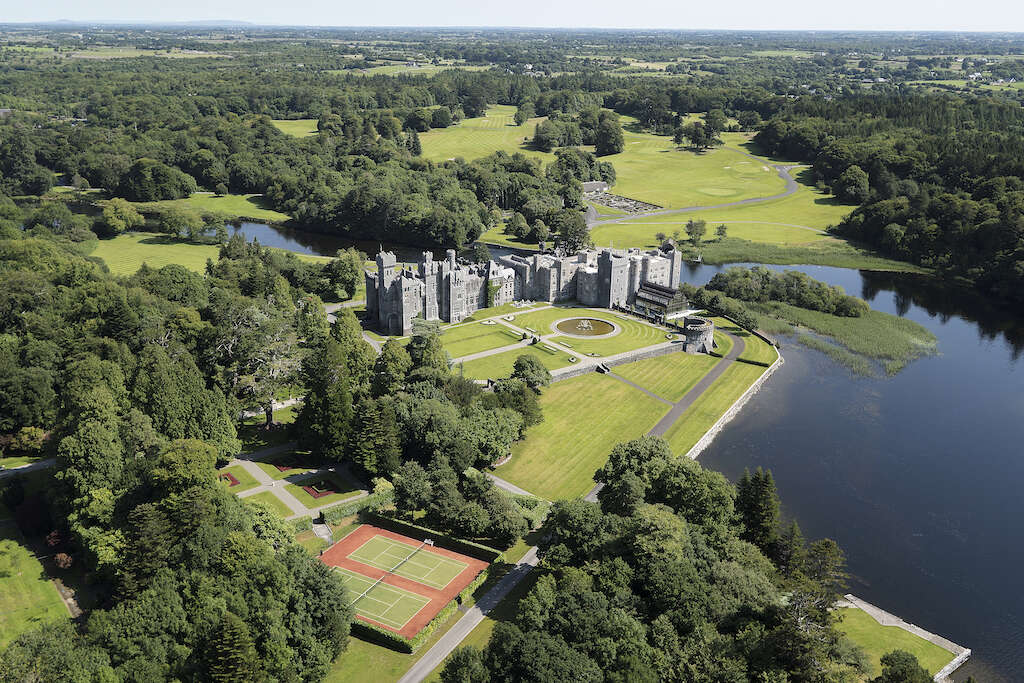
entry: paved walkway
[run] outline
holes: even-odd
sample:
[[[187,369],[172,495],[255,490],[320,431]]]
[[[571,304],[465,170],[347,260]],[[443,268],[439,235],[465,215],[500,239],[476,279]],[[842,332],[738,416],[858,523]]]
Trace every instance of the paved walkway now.
[[[516,495],[523,495],[528,496],[539,497],[519,487],[488,472],[484,474],[491,479],[496,486]]]
[[[418,683],[426,678],[436,668],[441,665],[444,660],[495,607],[507,596],[510,591],[528,575],[538,563],[537,548],[533,546],[517,565],[506,574],[494,587],[478,600],[454,626],[439,639],[437,643],[424,654],[399,681],[399,683]]]
[[[55,466],[57,462],[56,458],[49,458],[17,467],[0,470],[0,479],[11,476],[15,474],[25,473],[43,469],[47,469]]]
[[[274,479],[258,466],[255,461],[293,448],[295,444],[288,444],[258,451],[232,460],[228,466],[236,465],[242,467],[259,482],[258,486],[239,493],[238,497],[243,498],[269,491],[289,508],[292,514],[286,518],[290,520],[306,516],[315,518],[324,509],[368,496],[368,491],[362,490],[343,500],[336,500],[321,506],[309,509],[286,488],[287,484],[306,481],[329,472],[340,472],[351,480],[355,481],[343,467],[334,466],[311,470],[281,479]]]
[[[711,370],[675,404],[672,409],[647,433],[656,436],[663,436],[668,430],[679,418],[725,371],[743,352],[746,346],[742,339],[733,335],[724,332],[733,342],[732,349],[717,363],[713,366]]]
[[[731,202],[705,206],[693,206],[674,209],[665,209],[634,214],[627,214],[613,218],[601,219],[594,222],[590,227],[602,225],[621,223],[637,218],[671,215],[706,210],[720,209],[739,206],[761,203],[786,197],[795,193],[800,186],[790,173],[794,168],[800,168],[804,166],[800,164],[776,164],[739,149],[728,147],[725,149],[749,158],[761,164],[775,169],[779,177],[783,179],[786,184],[783,192],[771,196],[750,198]]]
[[[620,381],[636,389],[666,405],[673,405],[671,402],[643,387],[622,376],[617,374],[612,371],[606,373],[608,376]]]

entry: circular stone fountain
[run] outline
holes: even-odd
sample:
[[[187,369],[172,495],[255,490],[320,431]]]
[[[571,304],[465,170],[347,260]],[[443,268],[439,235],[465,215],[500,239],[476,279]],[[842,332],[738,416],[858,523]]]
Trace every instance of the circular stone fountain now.
[[[611,335],[616,332],[617,327],[611,323],[603,320],[592,318],[571,318],[558,321],[555,324],[555,328],[558,332],[572,336],[587,337],[595,337]]]

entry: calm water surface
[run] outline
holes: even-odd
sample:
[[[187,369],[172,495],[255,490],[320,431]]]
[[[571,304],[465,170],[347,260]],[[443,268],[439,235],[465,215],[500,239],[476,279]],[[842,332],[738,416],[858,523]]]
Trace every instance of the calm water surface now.
[[[983,682],[1020,680],[1024,662],[1024,424],[1024,318],[1017,312],[995,309],[973,292],[937,286],[925,278],[813,266],[791,267],[866,299],[874,308],[919,322],[939,337],[939,355],[919,359],[891,378],[861,378],[817,352],[792,343],[784,345],[785,364],[700,457],[702,463],[736,480],[745,468],[764,467],[773,471],[787,517],[796,518],[808,538],[833,537],[847,553],[853,593],[913,623],[973,649],[975,655],[956,675],[958,681],[972,674]],[[372,255],[378,244],[283,230],[245,222],[238,230],[264,244],[309,254],[330,254],[351,244]],[[721,267],[691,266],[683,278],[694,284],[705,284]],[[419,250],[398,247],[399,259],[412,260]]]
[[[868,300],[874,308],[919,322],[938,336],[940,354],[915,361],[893,378],[858,378],[822,354],[791,343],[784,346],[785,364],[700,457],[701,462],[735,480],[745,468],[764,467],[773,471],[787,517],[796,517],[808,538],[833,537],[848,554],[851,592],[907,620],[972,649],[975,655],[956,675],[958,681],[972,674],[981,681],[1019,681],[1024,664],[1024,596],[1021,579],[1024,557],[1024,323],[1014,312],[995,310],[973,293],[935,287],[922,278],[818,267],[799,267],[803,272]],[[692,267],[686,280],[702,285],[721,267]]]

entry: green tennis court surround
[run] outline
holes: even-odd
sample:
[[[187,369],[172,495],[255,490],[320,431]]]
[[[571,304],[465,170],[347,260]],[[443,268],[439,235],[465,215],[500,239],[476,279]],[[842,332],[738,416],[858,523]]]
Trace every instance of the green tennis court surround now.
[[[348,555],[349,559],[389,572],[439,590],[445,587],[469,565],[462,562],[431,552],[428,547],[422,547],[417,551],[417,545],[412,545],[379,535],[368,540],[354,551]]]

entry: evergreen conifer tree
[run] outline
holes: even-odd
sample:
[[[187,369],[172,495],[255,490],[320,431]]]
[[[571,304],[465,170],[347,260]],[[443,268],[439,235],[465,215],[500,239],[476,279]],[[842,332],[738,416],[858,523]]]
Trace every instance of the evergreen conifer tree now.
[[[215,682],[236,683],[254,681],[258,679],[256,665],[257,655],[248,626],[242,619],[230,612],[225,612],[215,632],[211,641],[208,671],[210,680]]]

